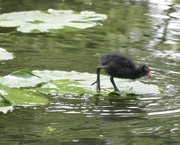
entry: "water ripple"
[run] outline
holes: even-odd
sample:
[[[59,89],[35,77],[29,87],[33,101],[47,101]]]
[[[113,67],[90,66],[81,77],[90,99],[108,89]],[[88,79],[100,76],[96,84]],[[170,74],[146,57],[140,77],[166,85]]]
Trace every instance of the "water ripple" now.
[[[174,113],[172,114],[176,113],[180,113],[180,109],[176,109],[178,110],[170,110],[158,112],[152,112],[147,114],[150,115],[162,115],[170,114]],[[179,115],[180,117],[180,114],[178,114]]]

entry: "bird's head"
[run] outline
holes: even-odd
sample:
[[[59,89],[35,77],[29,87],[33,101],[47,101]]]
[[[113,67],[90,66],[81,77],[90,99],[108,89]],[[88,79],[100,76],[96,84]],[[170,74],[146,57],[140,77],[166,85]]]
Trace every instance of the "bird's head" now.
[[[139,67],[140,73],[140,77],[147,76],[151,76],[151,72],[149,68],[145,65],[143,65]]]

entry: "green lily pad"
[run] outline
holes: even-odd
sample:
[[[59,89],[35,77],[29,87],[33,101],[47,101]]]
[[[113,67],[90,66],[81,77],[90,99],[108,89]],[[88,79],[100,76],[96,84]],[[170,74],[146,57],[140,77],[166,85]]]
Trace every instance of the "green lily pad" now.
[[[10,88],[6,86],[4,86],[0,84],[1,92],[0,90],[1,95],[4,100],[4,103],[6,100],[6,104],[10,104],[9,103],[14,106],[36,106],[45,105],[49,103],[49,101],[46,97],[41,94],[37,92],[31,92],[27,90],[23,90],[14,88]]]
[[[108,94],[108,98],[111,99],[119,99],[121,96],[119,92],[114,91],[112,92],[111,92]]]
[[[25,70],[19,70],[21,71],[16,71],[11,73],[10,75],[18,77],[26,78],[33,77],[31,76],[39,77],[37,76],[36,75],[31,72],[33,71]]]
[[[74,81],[66,80],[57,80],[55,81],[49,81],[48,83],[44,84],[40,87],[35,88],[36,91],[39,91],[43,93],[54,94],[68,94],[79,95],[87,93],[90,94],[92,93],[92,90],[85,89],[83,85],[78,82]]]
[[[88,94],[92,94],[93,92],[93,91],[89,89],[84,87],[83,85],[76,81],[64,80],[55,80],[53,81],[49,81],[41,86],[39,87],[37,87],[31,90],[35,91],[33,90],[35,90],[39,92],[41,92],[47,94],[52,94],[56,95],[61,94],[67,95],[65,94],[81,95],[84,95],[85,93]]]
[[[7,106],[11,106],[10,102],[4,98],[1,94],[0,92],[0,106],[6,107]]]
[[[25,70],[21,70],[12,73],[4,77],[0,78],[0,112],[6,112],[12,110],[12,107],[8,108],[5,107],[12,106],[33,106],[46,105],[50,101],[42,94],[59,95],[67,95],[77,96],[88,95],[97,97],[100,96],[107,96],[108,99],[119,99],[122,97],[135,97],[135,95],[143,95],[150,94],[155,95],[159,94],[158,86],[154,85],[150,85],[142,83],[139,81],[134,81],[122,79],[115,79],[116,83],[119,88],[123,93],[115,92],[109,80],[109,76],[101,75],[101,92],[99,93],[96,92],[96,86],[91,86],[92,82],[96,79],[97,75],[88,73],[81,73],[73,71],[72,72],[60,71],[51,71],[47,70],[41,71],[36,70],[32,71]]]
[[[90,11],[83,11],[79,13],[71,10],[59,10],[49,9],[46,11],[41,11],[37,10],[33,11],[25,11],[19,12],[5,13],[1,15],[0,16],[0,27],[12,27],[12,28],[16,27],[18,32],[19,31],[25,33],[41,33],[43,32],[50,33],[48,32],[55,33],[59,32],[59,30],[64,31],[83,29],[93,27],[97,25],[101,25],[101,21],[106,20],[107,16],[103,14],[98,14],[94,12]],[[65,29],[69,28],[68,29],[68,30]]]
[[[32,71],[33,76],[31,74],[29,78],[24,78],[22,73],[22,77],[18,77],[11,74],[0,79],[0,83],[1,83],[10,87],[15,88],[28,87],[32,87],[40,89],[38,84],[44,83],[48,83],[41,87],[43,90],[46,86],[46,91],[49,87],[49,91],[54,89],[55,90],[63,93],[63,92],[67,94],[97,94],[96,91],[96,86],[91,86],[92,82],[96,79],[96,74],[85,73],[81,73],[73,71],[72,72],[60,71],[50,71],[46,70],[42,71],[34,70],[36,71]],[[154,94],[159,94],[159,91],[158,86],[150,84],[145,84],[139,81],[134,81],[123,79],[115,79],[116,83],[120,90],[126,94],[135,94],[139,95]],[[113,91],[112,85],[109,80],[109,76],[101,75],[101,93],[104,95],[108,96],[109,93]],[[53,84],[54,85],[56,89],[52,88]],[[49,82],[49,86],[47,85]]]

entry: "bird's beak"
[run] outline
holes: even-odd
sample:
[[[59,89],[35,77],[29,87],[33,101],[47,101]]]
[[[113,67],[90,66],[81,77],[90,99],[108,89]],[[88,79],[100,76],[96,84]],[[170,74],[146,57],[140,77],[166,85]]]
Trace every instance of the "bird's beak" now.
[[[152,75],[150,70],[148,73],[147,71],[147,75],[150,76]]]

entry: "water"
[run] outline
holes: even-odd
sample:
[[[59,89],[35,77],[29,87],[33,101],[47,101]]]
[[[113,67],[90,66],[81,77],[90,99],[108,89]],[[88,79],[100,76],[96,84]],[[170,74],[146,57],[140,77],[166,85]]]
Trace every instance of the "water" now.
[[[14,107],[13,111],[6,114],[0,114],[0,134],[0,144],[26,144],[30,145],[39,144],[84,145],[121,145],[130,144],[139,145],[152,144],[157,145],[161,144],[165,145],[180,144],[179,134],[180,135],[180,105],[179,78],[180,80],[179,65],[180,52],[179,43],[179,7],[180,5],[169,0],[167,1],[162,0],[157,2],[152,0],[150,1],[108,1],[103,2],[85,1],[58,1],[48,2],[24,1],[0,2],[0,13],[27,10],[46,10],[50,8],[57,9],[72,9],[77,11],[90,10],[108,15],[108,19],[100,26],[75,32],[56,34],[21,34],[17,33],[13,34],[5,33],[0,33],[0,47],[4,48],[8,51],[14,53],[15,58],[12,60],[1,62],[0,67],[1,76],[6,75],[14,71],[23,69],[36,70],[62,70],[69,71],[73,70],[81,72],[85,72],[94,73],[98,63],[97,57],[100,53],[112,51],[119,51],[127,54],[133,58],[139,64],[143,63],[148,65],[152,70],[153,76],[150,78],[145,78],[141,80],[143,83],[155,84],[159,86],[162,91],[159,95],[153,96],[138,96],[132,99],[124,98],[120,100],[109,100],[105,98],[97,99],[84,96],[47,96],[50,100],[50,104],[46,106],[36,107]]]

